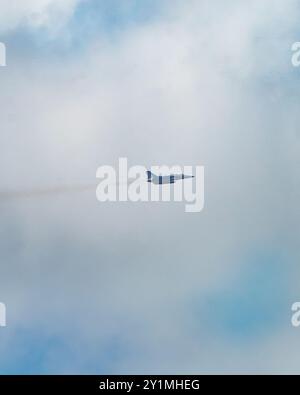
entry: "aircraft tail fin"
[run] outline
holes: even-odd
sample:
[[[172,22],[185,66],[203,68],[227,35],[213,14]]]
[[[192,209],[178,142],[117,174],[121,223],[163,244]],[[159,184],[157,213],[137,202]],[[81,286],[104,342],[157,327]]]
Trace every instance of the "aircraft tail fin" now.
[[[150,171],[147,171],[147,179],[148,177],[147,181],[150,182],[158,178],[155,174]]]
[[[152,174],[151,171],[147,171],[147,181],[150,182],[151,182],[152,178]]]

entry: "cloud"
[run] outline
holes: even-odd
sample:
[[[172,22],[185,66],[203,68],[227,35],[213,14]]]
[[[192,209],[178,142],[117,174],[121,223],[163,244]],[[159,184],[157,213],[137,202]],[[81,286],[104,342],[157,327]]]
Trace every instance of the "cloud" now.
[[[1,205],[0,249],[1,253],[0,300],[7,304],[8,322],[0,355],[0,365],[19,372],[33,371],[46,372],[175,373],[207,371],[271,371],[281,369],[276,359],[283,347],[293,353],[293,345],[290,340],[289,300],[297,296],[298,261],[299,257],[296,236],[299,232],[297,204],[299,192],[297,168],[299,143],[298,134],[297,79],[290,67],[290,44],[296,25],[296,3],[264,0],[249,4],[232,1],[177,2],[164,17],[138,26],[131,26],[113,39],[96,35],[81,53],[68,53],[61,59],[37,56],[34,61],[25,55],[15,65],[13,57],[1,77],[1,93],[0,175],[2,188],[43,188],[65,182],[70,184],[93,181],[97,167],[103,164],[116,164],[119,156],[128,156],[130,164],[198,164],[206,167],[206,205],[203,213],[189,215],[177,204],[100,204],[90,193],[7,202]],[[250,306],[252,317],[247,315],[245,334],[240,319],[245,316],[244,306]],[[219,322],[211,310],[220,303],[224,311]],[[280,302],[280,313],[274,313],[272,292]],[[267,266],[257,255],[258,251],[269,257]],[[288,367],[293,370],[298,362],[296,355]],[[267,289],[256,281],[269,281]],[[277,250],[283,263],[278,269]],[[248,284],[249,266],[254,267]],[[239,331],[238,341],[231,333]],[[34,336],[39,342],[28,341]]]

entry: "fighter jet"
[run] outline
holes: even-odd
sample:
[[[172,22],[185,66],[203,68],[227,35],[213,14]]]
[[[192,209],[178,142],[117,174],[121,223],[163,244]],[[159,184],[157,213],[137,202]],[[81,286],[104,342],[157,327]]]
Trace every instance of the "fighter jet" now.
[[[190,178],[194,178],[194,176],[187,175],[181,174],[177,174],[165,176],[158,176],[151,172],[152,171],[147,171],[147,178],[148,176],[147,182],[152,182],[152,183],[157,185],[166,184],[174,184],[176,181]]]

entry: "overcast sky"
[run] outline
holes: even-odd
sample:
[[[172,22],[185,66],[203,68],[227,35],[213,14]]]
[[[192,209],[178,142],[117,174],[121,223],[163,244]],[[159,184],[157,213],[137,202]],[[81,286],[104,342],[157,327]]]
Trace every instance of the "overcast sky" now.
[[[300,330],[291,326],[291,304],[300,299],[299,274],[299,149],[299,114],[300,70],[291,65],[291,45],[300,39],[300,9],[297,0],[200,0],[111,0],[0,0],[0,40],[7,45],[7,67],[0,67],[0,171],[1,189],[41,188],[54,185],[96,182],[95,176],[98,165],[117,165],[118,157],[127,157],[130,165],[205,165],[205,209],[200,213],[188,214],[181,203],[98,203],[94,191],[0,202],[0,300],[7,306],[7,328],[0,328],[0,373],[161,373],[299,373]]]

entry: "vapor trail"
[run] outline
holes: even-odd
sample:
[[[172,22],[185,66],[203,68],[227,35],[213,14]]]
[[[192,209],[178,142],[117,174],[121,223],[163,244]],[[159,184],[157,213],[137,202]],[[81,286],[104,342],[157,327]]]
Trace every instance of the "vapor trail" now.
[[[48,196],[55,195],[72,193],[90,190],[95,189],[96,191],[96,184],[81,184],[76,185],[66,185],[56,186],[45,188],[28,189],[10,190],[0,190],[0,201],[7,200],[26,198],[30,198]]]

